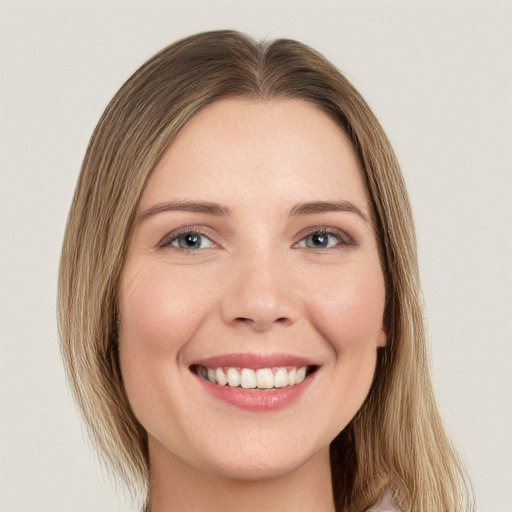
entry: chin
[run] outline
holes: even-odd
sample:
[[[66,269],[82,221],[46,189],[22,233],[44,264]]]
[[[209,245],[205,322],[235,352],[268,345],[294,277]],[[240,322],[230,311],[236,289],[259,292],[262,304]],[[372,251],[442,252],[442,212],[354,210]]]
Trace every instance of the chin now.
[[[261,454],[257,454],[253,457],[250,453],[245,455],[243,461],[238,457],[234,460],[211,461],[209,465],[212,472],[224,478],[232,480],[253,481],[257,481],[269,479],[278,479],[296,471],[300,468],[304,466],[309,458],[297,457],[297,452],[294,457],[290,455],[284,456],[275,456],[263,460]]]
[[[238,480],[253,481],[283,477],[306,465],[309,460],[321,457],[329,458],[330,435],[323,439],[315,439],[305,431],[290,433],[259,429],[249,433],[245,432],[241,435],[231,434],[226,437],[214,436],[202,446],[201,452],[203,469],[229,479]],[[300,421],[296,424],[300,429]],[[214,438],[216,442],[212,444]]]

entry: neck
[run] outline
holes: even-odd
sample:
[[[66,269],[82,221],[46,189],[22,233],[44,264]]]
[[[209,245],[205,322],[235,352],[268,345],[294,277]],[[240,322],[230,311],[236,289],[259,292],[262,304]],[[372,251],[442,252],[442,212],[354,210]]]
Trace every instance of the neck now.
[[[278,510],[282,512],[294,512],[298,510],[309,510],[317,512],[334,512],[329,459],[328,450],[316,454],[299,468],[282,475],[258,479],[242,479],[232,478],[194,468],[180,459],[170,456],[165,459],[152,460],[151,469],[151,489],[150,512],[223,512],[253,512],[265,510]]]

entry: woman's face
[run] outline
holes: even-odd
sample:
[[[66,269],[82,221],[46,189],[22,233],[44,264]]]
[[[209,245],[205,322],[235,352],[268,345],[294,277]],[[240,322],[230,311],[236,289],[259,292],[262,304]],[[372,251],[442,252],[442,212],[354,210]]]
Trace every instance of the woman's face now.
[[[383,321],[385,288],[369,206],[356,157],[345,134],[329,117],[313,106],[297,99],[262,103],[242,98],[218,101],[195,116],[182,131],[157,166],[142,197],[120,287],[120,361],[126,392],[135,415],[148,433],[151,462],[246,479],[267,478],[298,469],[310,460],[328,461],[328,445],[355,415],[368,393],[374,373],[377,348],[385,344]]]

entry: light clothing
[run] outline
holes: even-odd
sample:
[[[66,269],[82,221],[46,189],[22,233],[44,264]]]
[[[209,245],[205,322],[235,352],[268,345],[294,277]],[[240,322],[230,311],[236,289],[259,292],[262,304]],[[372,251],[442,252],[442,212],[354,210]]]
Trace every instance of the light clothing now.
[[[370,508],[367,512],[403,512],[396,500],[391,489],[387,486],[383,488],[382,494],[378,502]]]

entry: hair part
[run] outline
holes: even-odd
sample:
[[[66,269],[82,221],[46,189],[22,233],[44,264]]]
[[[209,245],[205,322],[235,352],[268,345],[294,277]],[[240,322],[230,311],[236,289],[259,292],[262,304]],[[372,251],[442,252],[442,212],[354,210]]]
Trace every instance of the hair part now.
[[[385,323],[389,343],[380,350],[372,389],[356,416],[331,444],[331,464],[334,496],[338,512],[361,511],[373,503],[384,485],[391,487],[405,512],[473,511],[471,492],[466,475],[443,429],[432,390],[426,346],[426,335],[418,274],[415,235],[406,189],[395,155],[381,127],[368,105],[347,79],[320,54],[296,41],[282,39],[261,43],[235,31],[214,31],[188,37],[162,50],[136,71],[109,103],[92,136],[82,166],[68,220],[61,258],[58,291],[58,311],[62,354],[71,388],[94,446],[113,472],[144,498],[148,495],[150,467],[146,432],[134,416],[125,393],[119,364],[117,340],[118,292],[124,261],[140,197],[157,163],[185,124],[202,108],[223,98],[238,97],[268,101],[293,98],[312,103],[336,121],[346,132],[361,163],[362,177],[367,190],[380,251],[387,292]]]

